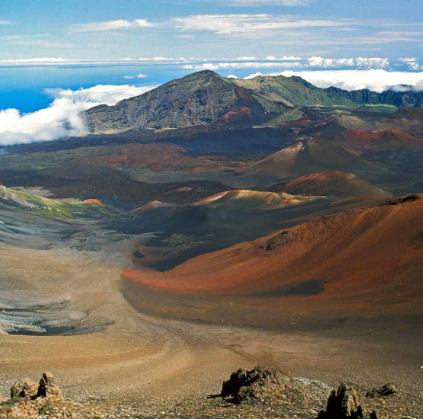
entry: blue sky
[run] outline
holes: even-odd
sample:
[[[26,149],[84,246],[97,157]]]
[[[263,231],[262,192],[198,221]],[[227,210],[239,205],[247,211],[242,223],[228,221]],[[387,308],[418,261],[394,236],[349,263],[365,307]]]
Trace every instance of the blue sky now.
[[[264,59],[268,56],[294,56],[304,58],[315,56],[326,58],[386,58],[393,60],[404,58],[423,60],[423,2],[419,0],[403,0],[400,4],[395,0],[172,0],[1,0],[0,10],[0,60],[39,58],[45,57],[78,60],[117,60],[123,58],[135,59],[160,57],[205,60],[232,60],[242,56]]]

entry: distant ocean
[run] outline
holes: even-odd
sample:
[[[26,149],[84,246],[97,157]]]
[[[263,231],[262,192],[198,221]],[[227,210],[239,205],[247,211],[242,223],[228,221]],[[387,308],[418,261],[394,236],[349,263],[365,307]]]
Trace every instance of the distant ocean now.
[[[17,109],[24,113],[33,112],[46,107],[52,102],[51,98],[44,93],[45,89],[53,88],[72,89],[87,88],[102,84],[107,85],[133,85],[142,86],[159,85],[176,78],[187,75],[189,71],[181,69],[175,66],[152,66],[128,65],[122,66],[117,65],[113,66],[102,66],[72,67],[68,66],[40,67],[0,67],[0,110],[11,108]],[[144,78],[136,78],[140,74],[149,75]]]

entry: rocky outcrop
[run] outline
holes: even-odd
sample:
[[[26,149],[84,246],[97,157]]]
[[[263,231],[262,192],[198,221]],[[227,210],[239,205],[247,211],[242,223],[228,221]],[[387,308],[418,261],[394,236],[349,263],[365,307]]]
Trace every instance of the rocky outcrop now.
[[[56,385],[52,374],[48,372],[47,372],[45,373],[44,373],[40,381],[38,389],[37,397],[62,397],[62,394],[60,389]]]
[[[342,384],[337,390],[333,390],[329,398],[326,411],[321,411],[319,414],[317,419],[366,419],[363,408],[359,403],[358,395],[355,389],[345,384]],[[377,419],[377,415],[376,412],[372,412],[369,419]]]
[[[253,398],[259,398],[265,391],[267,386],[273,384],[281,385],[281,390],[285,389],[283,382],[283,377],[282,373],[276,370],[258,366],[252,370],[248,371],[244,369],[239,369],[231,375],[229,380],[224,382],[220,396],[224,398],[231,398],[232,401],[239,404]]]
[[[41,397],[42,398],[61,398],[62,396],[61,390],[59,389],[55,383],[53,376],[49,371],[43,374],[38,386],[35,382],[28,378],[25,378],[15,383],[11,389],[11,399],[14,400],[20,398],[36,399]]]
[[[393,105],[399,107],[421,107],[423,102],[423,93],[415,91],[410,88],[410,90],[401,92],[393,90],[387,90],[381,93],[374,92],[366,89],[355,91],[349,91],[334,87],[329,87],[326,91],[329,96],[333,99],[339,100],[340,99],[349,100],[357,103],[366,104],[384,104]]]
[[[36,383],[29,378],[25,378],[13,384],[11,391],[11,399],[24,398],[36,398],[38,393],[38,387]]]

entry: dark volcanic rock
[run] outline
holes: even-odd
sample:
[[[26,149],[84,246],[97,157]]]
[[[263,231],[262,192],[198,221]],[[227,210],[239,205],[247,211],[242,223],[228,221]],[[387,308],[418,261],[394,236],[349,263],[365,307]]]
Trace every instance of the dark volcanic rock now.
[[[378,389],[374,389],[367,393],[365,397],[388,396],[397,393],[398,391],[397,387],[392,383],[388,383]]]
[[[328,410],[320,412],[317,419],[367,419],[359,402],[357,393],[355,389],[345,384],[341,384],[337,391],[333,390],[328,400],[327,409]],[[377,419],[377,415],[376,412],[372,412],[369,419]]]
[[[268,252],[273,250],[284,245],[288,242],[288,237],[289,231],[284,231],[265,241],[260,243],[258,246],[259,248]]]
[[[383,204],[380,206],[384,206],[388,205],[393,206],[411,202],[413,202],[420,199],[420,196],[419,196],[415,194],[411,194],[394,200],[391,200],[387,201]]]
[[[231,397],[232,401],[239,404],[253,398],[258,398],[264,393],[266,385],[277,384],[281,385],[281,390],[286,389],[282,384],[283,374],[276,370],[258,366],[250,371],[244,369],[240,369],[233,373],[228,381],[224,381],[220,396],[225,398],[227,397]]]

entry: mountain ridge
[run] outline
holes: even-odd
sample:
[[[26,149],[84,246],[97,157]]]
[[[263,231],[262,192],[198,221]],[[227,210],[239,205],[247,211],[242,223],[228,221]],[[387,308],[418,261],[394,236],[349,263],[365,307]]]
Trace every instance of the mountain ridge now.
[[[371,92],[370,90],[348,91],[333,87],[322,89],[315,86],[298,76],[289,77],[281,76],[261,76],[251,79],[231,79],[225,78],[210,70],[204,70],[167,83],[141,95],[120,101],[115,106],[101,105],[87,110],[82,115],[90,133],[105,133],[140,129],[144,128],[157,129],[174,129],[200,125],[209,125],[214,123],[227,124],[260,125],[300,106],[343,106],[352,107],[365,104],[391,104],[399,107],[408,106],[421,106],[423,98],[423,92],[396,92],[392,90],[381,93]]]

